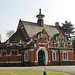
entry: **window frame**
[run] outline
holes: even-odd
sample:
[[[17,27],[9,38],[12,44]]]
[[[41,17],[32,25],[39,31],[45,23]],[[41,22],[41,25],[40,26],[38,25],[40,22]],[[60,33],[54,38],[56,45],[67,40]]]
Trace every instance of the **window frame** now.
[[[63,60],[68,60],[68,53],[67,52],[63,52]],[[64,55],[65,54],[67,55]],[[66,58],[66,56],[67,56],[67,57]]]
[[[28,61],[28,52],[26,50],[24,53],[24,61]]]
[[[1,56],[5,56],[7,55],[6,51],[3,51],[2,50],[1,55]],[[4,55],[3,54],[3,52],[6,54]]]
[[[52,53],[52,57],[53,61],[56,61],[56,52],[54,50]],[[54,56],[54,54],[55,54],[55,55]]]
[[[64,43],[60,42],[59,41],[59,45],[60,47],[64,47]],[[63,45],[62,46],[62,44],[63,44]]]
[[[18,51],[14,50],[15,51],[11,51],[11,55],[13,56],[17,56],[18,54]],[[16,54],[12,54],[12,52],[17,52]]]
[[[59,38],[59,47],[65,47],[64,42],[64,38],[65,37],[61,36]]]

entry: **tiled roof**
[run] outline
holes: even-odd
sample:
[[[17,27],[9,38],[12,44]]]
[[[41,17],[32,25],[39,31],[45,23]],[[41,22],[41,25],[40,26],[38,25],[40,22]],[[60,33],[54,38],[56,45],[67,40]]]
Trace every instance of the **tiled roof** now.
[[[57,27],[48,25],[45,25],[45,28],[42,27],[36,23],[24,21],[22,21],[22,23],[30,38],[31,37],[32,37],[43,30],[44,28],[45,30],[50,37],[51,37],[56,34],[60,32],[59,31]]]

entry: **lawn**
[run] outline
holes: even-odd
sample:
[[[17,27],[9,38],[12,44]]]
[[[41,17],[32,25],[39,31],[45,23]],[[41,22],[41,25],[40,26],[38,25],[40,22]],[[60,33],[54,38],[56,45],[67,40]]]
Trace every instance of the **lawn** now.
[[[0,75],[43,75],[43,72],[0,72]],[[46,75],[74,75],[72,74],[60,72],[47,72]]]

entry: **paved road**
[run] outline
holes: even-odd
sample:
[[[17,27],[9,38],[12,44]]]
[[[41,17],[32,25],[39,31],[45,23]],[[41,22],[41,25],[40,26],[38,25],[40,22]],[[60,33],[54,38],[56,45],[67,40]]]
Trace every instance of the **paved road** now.
[[[25,71],[44,71],[44,66],[36,66],[32,67],[0,67],[0,71],[22,71],[20,72]],[[46,66],[46,71],[50,71],[63,72],[75,74],[75,66]]]

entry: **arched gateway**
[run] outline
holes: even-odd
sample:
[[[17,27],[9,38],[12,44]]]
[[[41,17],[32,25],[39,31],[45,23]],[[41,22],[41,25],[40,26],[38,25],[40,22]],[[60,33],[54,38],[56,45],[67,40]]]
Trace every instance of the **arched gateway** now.
[[[43,66],[45,62],[45,55],[44,51],[40,50],[38,53],[38,64],[39,66]]]
[[[37,60],[38,64],[36,65],[43,66],[45,61],[45,65],[48,65],[48,52],[46,48],[44,47],[39,47],[36,53],[37,55]]]

